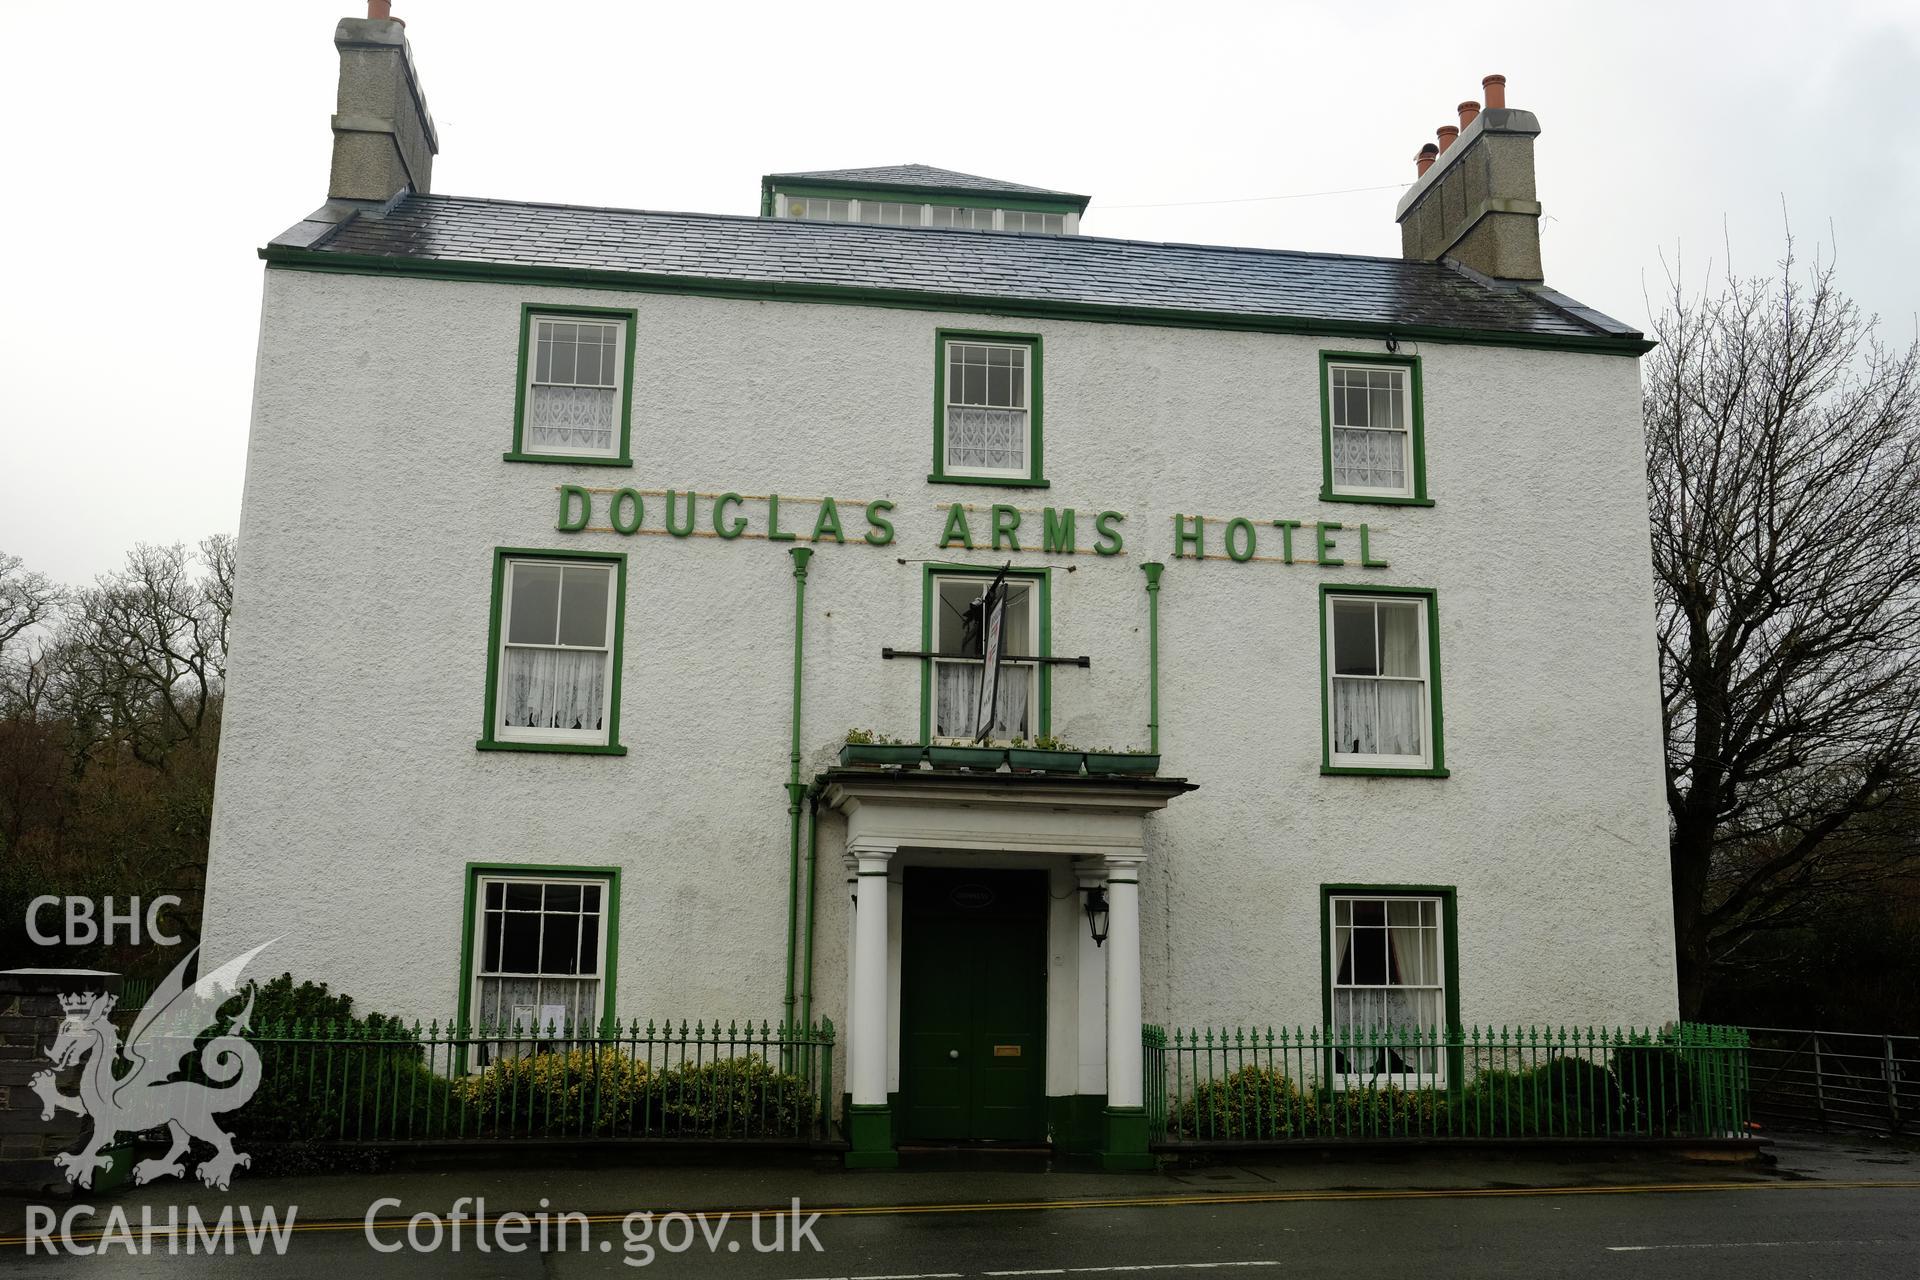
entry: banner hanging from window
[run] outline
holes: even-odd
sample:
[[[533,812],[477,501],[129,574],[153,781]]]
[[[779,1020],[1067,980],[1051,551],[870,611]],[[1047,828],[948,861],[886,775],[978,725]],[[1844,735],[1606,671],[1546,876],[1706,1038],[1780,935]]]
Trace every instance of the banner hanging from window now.
[[[979,701],[975,719],[975,742],[984,743],[992,737],[996,721],[1006,598],[1006,581],[1009,562],[995,577],[976,607],[980,610],[983,659]]]

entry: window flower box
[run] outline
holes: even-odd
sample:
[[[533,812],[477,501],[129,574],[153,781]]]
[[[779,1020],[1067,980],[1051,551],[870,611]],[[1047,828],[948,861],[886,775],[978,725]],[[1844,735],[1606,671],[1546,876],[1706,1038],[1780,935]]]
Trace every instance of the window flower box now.
[[[1087,752],[1086,757],[1087,773],[1092,774],[1111,774],[1152,775],[1157,773],[1160,765],[1160,756],[1156,753],[1130,752],[1121,753]]]
[[[1007,757],[1007,749],[958,745],[934,745],[927,748],[929,761],[937,768],[965,768],[976,771],[989,772],[997,770]]]
[[[1012,768],[1019,771],[1058,774],[1080,774],[1084,757],[1080,751],[1014,747],[1007,752]]]
[[[849,743],[842,746],[839,762],[843,765],[853,765],[857,764],[910,767],[917,766],[922,759],[925,748],[917,744],[861,744]]]

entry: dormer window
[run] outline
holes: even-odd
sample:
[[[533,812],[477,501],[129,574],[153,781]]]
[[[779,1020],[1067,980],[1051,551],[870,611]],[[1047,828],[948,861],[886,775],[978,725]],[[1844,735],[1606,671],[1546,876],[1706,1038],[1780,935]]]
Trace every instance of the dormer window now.
[[[885,226],[944,228],[1051,235],[1076,235],[1089,197],[919,165],[899,165],[866,169],[821,171],[767,175],[762,181],[762,215],[773,218],[856,223]]]

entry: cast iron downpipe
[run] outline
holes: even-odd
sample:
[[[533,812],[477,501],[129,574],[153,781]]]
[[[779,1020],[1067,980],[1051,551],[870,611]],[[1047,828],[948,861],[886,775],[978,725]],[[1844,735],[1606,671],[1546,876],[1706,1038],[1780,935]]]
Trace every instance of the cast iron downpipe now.
[[[788,551],[794,562],[793,575],[795,583],[792,716],[790,754],[790,775],[786,785],[790,830],[789,887],[785,997],[784,1001],[785,1021],[790,1029],[795,1027],[795,973],[798,944],[801,810],[801,801],[807,789],[800,781],[802,714],[802,687],[804,644],[804,605],[808,563],[814,552],[810,547],[795,547]]]
[[[1146,586],[1149,604],[1149,752],[1159,754],[1159,695],[1158,684],[1159,655],[1158,636],[1158,600],[1161,576],[1165,567],[1163,563],[1149,562],[1140,565],[1146,577]]]

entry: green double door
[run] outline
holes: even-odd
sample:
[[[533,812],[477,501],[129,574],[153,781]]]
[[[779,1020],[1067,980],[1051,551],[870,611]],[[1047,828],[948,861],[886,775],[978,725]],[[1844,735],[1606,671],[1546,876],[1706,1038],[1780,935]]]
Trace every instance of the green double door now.
[[[903,887],[900,1138],[911,1141],[1040,1141],[1046,1136],[1044,1080],[1047,880],[1044,872],[907,867]]]

